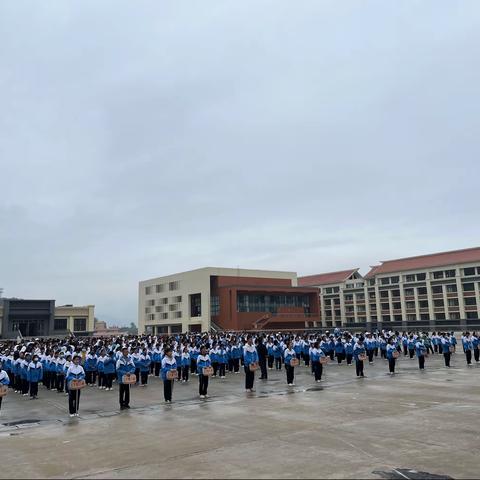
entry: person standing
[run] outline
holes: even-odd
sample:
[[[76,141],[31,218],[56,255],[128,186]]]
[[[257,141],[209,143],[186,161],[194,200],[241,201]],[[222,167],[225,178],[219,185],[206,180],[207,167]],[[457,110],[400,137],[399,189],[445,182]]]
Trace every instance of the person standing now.
[[[8,386],[10,384],[10,380],[7,372],[4,370],[3,369],[2,363],[0,361],[0,385],[4,386]],[[3,397],[0,397],[0,409],[1,411],[2,401]]]
[[[199,378],[199,395],[201,399],[208,398],[208,387],[209,379],[208,375],[204,375],[203,369],[207,367],[211,367],[211,361],[209,355],[207,354],[207,350],[205,346],[202,346],[196,362],[197,373]]]
[[[85,379],[85,372],[82,366],[80,365],[81,357],[80,355],[75,355],[73,359],[73,364],[69,366],[66,376],[66,382],[69,384],[73,380],[81,380]],[[70,417],[74,417],[78,415],[80,396],[81,390],[72,390],[69,385],[69,400],[68,399]]]
[[[248,334],[247,338],[247,342],[243,349],[243,357],[245,376],[245,388],[247,392],[253,392],[254,383],[255,379],[255,372],[250,366],[254,364],[258,363],[258,354],[253,342],[252,336]]]
[[[267,371],[267,360],[268,352],[267,348],[264,343],[262,335],[256,340],[257,348],[258,360],[261,372],[260,380],[267,380],[268,376]]]
[[[32,399],[37,399],[38,391],[38,383],[42,380],[43,376],[43,371],[42,364],[40,363],[38,355],[34,355],[32,358],[32,362],[30,362],[27,368],[27,378],[29,383],[30,397]]]
[[[123,347],[121,351],[122,353],[116,364],[117,375],[117,379],[119,386],[119,401],[121,410],[128,409],[131,407],[129,405],[130,401],[130,384],[123,384],[123,379],[124,375],[129,374],[135,373],[135,364],[133,360],[128,353],[128,347]]]
[[[416,355],[418,359],[419,367],[420,370],[424,370],[425,366],[425,357],[427,353],[427,349],[423,341],[420,337],[418,337],[415,345],[415,349]]]
[[[319,348],[319,343],[317,340],[314,344],[310,351],[310,359],[311,359],[314,376],[316,382],[320,382],[322,379],[323,370],[323,366],[321,362],[321,357],[325,357],[325,353]]]
[[[446,333],[443,333],[441,337],[440,336],[440,341],[439,350],[441,350],[443,354],[444,358],[445,366],[446,368],[450,368],[451,353],[450,349],[451,347],[451,343],[449,338]]]
[[[166,347],[164,351],[164,356],[162,360],[161,369],[161,376],[163,381],[164,387],[164,399],[167,404],[171,403],[172,399],[172,394],[174,382],[174,379],[168,379],[168,371],[177,371],[177,363],[170,347]]]
[[[284,353],[284,361],[288,386],[294,386],[294,367],[292,364],[292,360],[297,359],[297,355],[296,351],[292,347],[292,342],[288,342],[287,347]]]
[[[364,361],[363,359],[366,355],[366,350],[363,337],[359,337],[358,342],[354,345],[353,352],[353,356],[355,361],[356,369],[356,373],[357,377],[363,378],[365,377],[364,372]]]
[[[390,376],[395,374],[395,370],[396,358],[398,356],[398,352],[395,345],[394,338],[390,337],[388,340],[387,344],[387,348],[386,352],[387,358],[389,365],[389,372]]]
[[[462,337],[462,344],[466,359],[467,365],[470,366],[472,365],[472,357],[473,345],[472,338],[469,332],[465,332],[465,333]]]

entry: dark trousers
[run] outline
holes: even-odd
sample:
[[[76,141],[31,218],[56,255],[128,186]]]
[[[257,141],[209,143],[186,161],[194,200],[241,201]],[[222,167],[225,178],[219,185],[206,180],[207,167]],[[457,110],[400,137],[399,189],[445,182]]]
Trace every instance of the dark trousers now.
[[[245,374],[245,389],[250,390],[248,389],[253,389],[255,377],[255,374],[252,370],[251,372],[248,366],[244,366]]]
[[[197,367],[197,363],[196,359],[192,358],[191,361],[191,372],[192,374],[196,373]]]
[[[319,362],[321,361],[317,361],[313,362],[312,360],[313,371],[315,376],[315,380],[321,380],[322,375],[323,371],[323,365]]]
[[[394,373],[395,371],[395,367],[396,359],[394,358],[389,358],[388,363],[389,361],[389,371],[390,373]]]
[[[209,381],[209,377],[202,374],[199,374],[199,395],[207,395],[208,385]]]
[[[411,360],[414,357],[415,351],[414,349],[409,349],[409,356]]]
[[[261,376],[260,379],[265,379],[265,381],[268,377],[267,370],[267,359],[265,358],[263,358],[259,360],[259,364],[261,372]]]
[[[119,386],[119,402],[121,407],[125,407],[129,406],[130,398],[130,385],[124,384],[122,382]]]
[[[218,368],[218,364],[219,366],[218,362],[212,362],[213,372],[213,376],[215,377],[217,376]]]
[[[305,366],[307,366],[307,368],[310,364],[310,355],[307,353],[303,355],[304,360],[305,362]]]
[[[276,370],[281,370],[281,359],[282,358],[278,357],[276,358],[275,359],[275,366]]]
[[[446,352],[444,353],[443,353],[445,364],[446,367],[450,367],[451,352]]]
[[[153,362],[151,362],[149,368],[149,373],[152,374],[154,373],[155,363]]]
[[[135,371],[136,380],[136,384],[138,385],[140,380],[140,368],[136,368]]]
[[[471,365],[472,361],[472,351],[470,350],[466,350],[465,352],[467,364],[470,365]]]
[[[341,363],[343,359],[343,355],[345,355],[341,352],[337,353],[336,354],[338,364],[342,364]]]
[[[36,397],[38,394],[38,382],[30,382],[30,396],[32,397]]]
[[[218,373],[220,377],[225,377],[226,371],[226,364],[224,363],[220,363]]]
[[[21,387],[22,394],[27,394],[29,390],[29,384],[28,380],[24,378],[23,380],[22,378],[22,389]]]
[[[78,413],[80,400],[80,394],[81,394],[80,390],[70,390],[69,393],[69,397],[68,401],[69,405],[69,413],[72,414]]]
[[[148,371],[142,371],[140,375],[141,377],[141,383],[142,385],[146,385],[148,382]]]
[[[189,377],[189,366],[183,366],[182,371],[182,377],[181,375],[182,380],[187,381],[188,381]]]
[[[334,353],[336,352],[332,351],[327,355],[329,355],[331,360],[333,361],[334,359]]]
[[[292,384],[294,381],[294,367],[293,367],[289,365],[285,364],[286,373],[287,379],[287,384]]]
[[[106,377],[104,372],[99,372],[98,379],[98,387],[106,387]]]
[[[419,369],[424,369],[425,361],[425,357],[426,356],[422,355],[418,357],[419,367]]]
[[[364,366],[363,361],[359,360],[357,360],[356,363],[356,375],[359,376],[363,377],[364,375]]]
[[[49,371],[45,370],[43,373],[43,378],[42,382],[44,386],[48,389],[50,389],[50,380],[51,376]]]
[[[160,373],[161,363],[159,362],[155,362],[154,365],[154,374],[157,378],[158,377]]]
[[[239,372],[240,366],[240,359],[236,358],[237,359],[233,359],[233,368],[235,373],[238,372]]]
[[[12,372],[8,372],[9,376],[11,381],[10,380],[9,388],[14,389],[15,389],[15,382],[16,378],[14,373]]]
[[[165,401],[171,401],[172,399],[173,382],[175,381],[166,379],[163,383],[164,383],[164,397]]]
[[[372,348],[371,350],[367,350],[368,357],[369,363],[372,363],[373,361],[374,350]]]
[[[57,375],[57,392],[61,393],[64,391],[65,383],[65,376],[63,375]]]
[[[352,360],[353,356],[352,354],[346,354],[346,357],[347,365],[351,365],[352,364]]]
[[[474,349],[474,358],[476,362],[479,362],[480,358],[480,351],[478,347]]]
[[[92,385],[96,383],[97,371],[86,371],[85,374],[85,380],[87,384],[88,385]]]
[[[273,368],[274,359],[273,355],[268,355],[268,368],[271,369]]]
[[[230,358],[228,361],[228,370],[229,372],[233,372],[233,359]]]
[[[109,389],[112,388],[113,380],[113,379],[115,375],[114,373],[107,373],[109,374],[104,374],[104,386]]]
[[[406,357],[408,354],[408,349],[407,345],[403,345],[403,352]]]

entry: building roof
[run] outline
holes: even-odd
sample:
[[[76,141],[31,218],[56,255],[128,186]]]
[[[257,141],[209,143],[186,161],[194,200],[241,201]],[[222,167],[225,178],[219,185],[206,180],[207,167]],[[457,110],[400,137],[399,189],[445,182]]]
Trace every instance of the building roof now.
[[[375,275],[395,272],[416,270],[429,268],[442,267],[451,265],[478,262],[480,261],[480,247],[476,247],[466,249],[443,252],[419,256],[402,258],[393,260],[382,261],[381,265],[375,266],[368,272],[365,278],[370,278]]]
[[[316,286],[320,285],[340,283],[345,281],[352,275],[358,271],[358,267],[353,269],[345,270],[314,275],[306,276],[298,278],[298,286]]]

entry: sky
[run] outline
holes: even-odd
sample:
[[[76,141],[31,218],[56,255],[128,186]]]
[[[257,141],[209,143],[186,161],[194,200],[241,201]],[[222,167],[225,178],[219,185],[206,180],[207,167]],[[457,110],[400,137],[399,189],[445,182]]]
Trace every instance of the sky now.
[[[480,245],[479,187],[480,171],[480,2],[476,0],[362,0],[327,0],[159,1],[85,0],[79,1],[19,0],[0,3],[0,284],[6,297],[53,298],[60,304],[96,304],[96,317],[118,326],[137,321],[138,281],[205,266],[289,270],[304,275],[358,267],[363,274],[378,261]]]

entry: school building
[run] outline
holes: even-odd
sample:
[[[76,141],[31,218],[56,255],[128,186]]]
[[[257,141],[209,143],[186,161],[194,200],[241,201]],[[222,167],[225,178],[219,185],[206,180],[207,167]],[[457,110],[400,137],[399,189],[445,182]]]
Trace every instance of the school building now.
[[[365,328],[369,329],[382,328],[437,327],[455,327],[466,329],[479,325],[480,311],[480,247],[472,248],[385,261],[374,267],[363,277],[356,268],[342,271],[302,277],[298,278],[298,285],[316,287],[319,293],[321,322],[323,327],[344,326],[348,328]]]
[[[144,332],[156,334],[187,332],[199,332],[213,330],[298,329],[320,326],[318,289],[310,287],[298,287],[296,272],[287,272],[207,267],[139,282],[139,301],[138,320],[139,334]]]
[[[69,305],[55,306],[55,300],[39,300],[8,298],[0,298],[0,338],[16,338],[20,334],[25,337],[56,336],[60,337],[73,333],[78,336],[91,334],[94,330],[94,305],[78,306]]]

